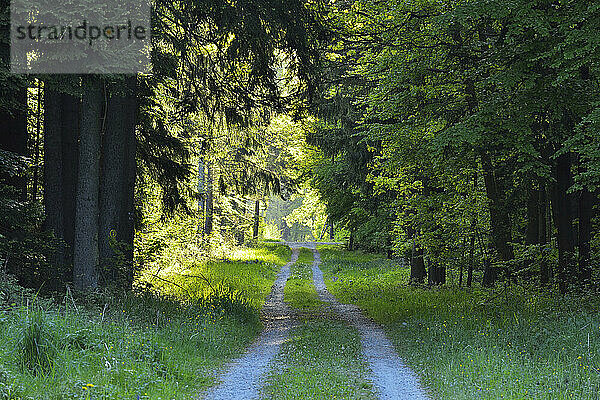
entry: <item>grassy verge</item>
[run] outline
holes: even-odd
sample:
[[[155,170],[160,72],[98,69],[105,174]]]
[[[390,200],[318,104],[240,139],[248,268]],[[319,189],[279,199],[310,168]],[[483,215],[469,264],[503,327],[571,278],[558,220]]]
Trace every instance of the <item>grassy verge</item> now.
[[[323,261],[321,268],[325,273],[328,289],[342,301],[354,303],[365,309],[370,316],[385,326],[400,355],[417,371],[426,385],[433,389],[435,399],[600,399],[600,316],[597,312],[599,303],[595,298],[570,298],[512,288],[492,292],[477,289],[469,290],[455,288],[421,289],[407,287],[408,270],[392,262],[375,257],[349,253],[329,248],[322,251]]]
[[[111,296],[102,293],[84,299],[67,296],[61,301],[42,300],[22,291],[4,276],[0,282],[0,399],[121,399],[190,399],[214,383],[214,371],[232,358],[240,354],[261,329],[258,312],[280,266],[289,260],[289,249],[270,243],[259,248],[239,251],[229,259],[218,262],[198,263],[190,259],[188,264],[161,269],[160,279],[145,277],[145,289],[132,294]]]
[[[274,364],[275,368],[268,378],[262,398],[267,399],[375,399],[372,390],[372,385],[366,378],[366,366],[362,359],[360,339],[356,331],[346,326],[342,322],[321,319],[307,322],[302,326],[293,330],[291,340],[285,343]]]

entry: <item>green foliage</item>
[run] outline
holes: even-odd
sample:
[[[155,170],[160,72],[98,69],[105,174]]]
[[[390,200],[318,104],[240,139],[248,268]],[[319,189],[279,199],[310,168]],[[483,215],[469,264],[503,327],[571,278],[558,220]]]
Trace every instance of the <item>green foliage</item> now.
[[[394,251],[405,256],[409,250],[423,251],[428,265],[451,266],[468,255],[486,265],[501,266],[507,276],[513,276],[526,260],[512,260],[519,247],[531,244],[532,237],[524,234],[528,223],[536,224],[523,194],[535,189],[548,194],[541,206],[545,208],[560,171],[557,159],[567,153],[574,164],[571,173],[577,182],[570,189],[576,197],[589,190],[593,194],[590,201],[597,201],[598,167],[596,124],[598,97],[596,54],[597,21],[581,17],[598,14],[598,7],[587,2],[560,3],[516,1],[507,6],[503,1],[467,2],[430,1],[381,3],[363,0],[331,6],[327,20],[334,32],[323,55],[324,80],[320,97],[315,105],[317,119],[306,140],[312,146],[303,162],[304,172],[336,222],[350,231],[359,248]],[[572,252],[568,237],[574,237],[573,222],[560,227],[557,236],[561,252]],[[550,258],[550,268],[577,275],[577,267],[562,254],[558,264]],[[544,246],[551,235],[546,232],[532,241]],[[553,209],[559,208],[556,197],[552,198]]]
[[[13,188],[0,183],[0,258],[4,271],[16,276],[21,285],[34,288],[41,288],[48,290],[60,289],[60,282],[63,278],[65,271],[49,263],[49,258],[65,244],[40,229],[43,221],[43,213],[39,203],[16,200]]]

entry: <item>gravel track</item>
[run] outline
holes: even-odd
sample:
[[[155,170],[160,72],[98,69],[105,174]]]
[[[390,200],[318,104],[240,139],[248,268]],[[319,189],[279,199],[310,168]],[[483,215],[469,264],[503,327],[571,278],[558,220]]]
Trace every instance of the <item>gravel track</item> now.
[[[361,337],[364,355],[372,372],[372,379],[380,399],[411,400],[425,400],[430,399],[420,386],[415,373],[405,365],[395,351],[392,344],[385,334],[382,328],[364,316],[359,308],[353,305],[339,303],[328,291],[323,278],[323,274],[319,267],[321,260],[320,255],[315,246],[311,246],[314,254],[314,261],[312,269],[314,285],[321,300],[330,304],[340,317],[358,330]]]
[[[372,373],[372,379],[379,398],[383,400],[393,399],[398,400],[428,400],[429,398],[421,388],[413,371],[405,365],[395,351],[392,344],[386,336],[382,328],[364,316],[359,308],[353,305],[339,303],[328,291],[323,278],[323,274],[318,266],[321,261],[320,255],[316,248],[316,243],[286,243],[292,250],[291,261],[282,267],[261,312],[261,316],[265,329],[243,356],[228,364],[226,373],[220,376],[221,384],[210,389],[203,398],[209,400],[249,400],[259,398],[264,376],[268,370],[271,362],[279,351],[281,344],[287,340],[291,329],[297,325],[293,312],[284,302],[284,287],[291,273],[291,266],[298,260],[299,248],[305,247],[313,250],[314,260],[312,268],[313,282],[320,299],[329,304],[339,317],[357,329],[360,335],[364,355]]]
[[[235,360],[227,366],[227,372],[220,377],[221,384],[210,389],[203,399],[212,400],[248,400],[258,398],[262,384],[263,375],[268,371],[270,363],[279,351],[281,344],[287,339],[294,324],[291,311],[284,301],[284,288],[291,272],[291,266],[297,261],[299,252],[298,248],[292,248],[291,261],[282,267],[272,287],[271,293],[267,298],[261,312],[261,316],[264,326],[263,331],[242,357]]]

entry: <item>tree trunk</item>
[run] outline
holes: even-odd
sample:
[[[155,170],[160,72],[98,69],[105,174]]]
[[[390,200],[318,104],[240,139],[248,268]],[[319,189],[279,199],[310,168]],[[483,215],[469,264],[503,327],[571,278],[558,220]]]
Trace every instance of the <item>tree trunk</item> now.
[[[260,200],[256,198],[255,203],[254,213],[253,224],[253,237],[256,241],[257,240],[259,236],[260,213]]]
[[[61,124],[62,112],[62,104],[60,94],[48,86],[44,92],[45,99],[44,132],[44,182],[43,186],[44,192],[43,199],[45,216],[44,229],[53,233],[56,238],[64,239],[63,192],[63,159],[62,128]],[[51,257],[51,262],[57,271],[62,270],[67,262],[65,254],[64,246],[60,246]]]
[[[472,284],[473,277],[474,261],[474,253],[476,234],[475,229],[473,229],[472,234],[470,239],[469,260],[469,262],[467,272],[467,277],[466,286],[471,288]],[[475,225],[477,220],[473,219],[473,220],[473,225]]]
[[[431,285],[441,285],[445,284],[446,280],[446,268],[438,266],[437,263],[430,261],[428,271],[428,283]]]
[[[206,203],[205,177],[205,168],[204,164],[203,155],[201,154],[199,158],[198,165],[198,209],[199,217],[198,228],[198,232],[203,232],[204,228],[205,207]]]
[[[509,243],[511,242],[511,228],[509,214],[501,196],[497,178],[494,171],[491,158],[488,153],[482,151],[481,156],[482,167],[484,174],[484,179],[489,210],[492,235],[492,242],[500,260],[505,262],[513,259],[514,255]],[[488,263],[485,267],[483,285],[488,287],[493,285],[497,277],[497,271],[489,270],[497,267],[492,267],[492,263]]]
[[[539,243],[539,218],[540,214],[539,209],[539,191],[533,187],[529,187],[527,193],[528,196],[527,201],[527,224],[525,242],[528,245],[536,244]]]
[[[0,109],[0,149],[24,156],[28,155],[27,141],[28,137],[27,126],[27,77],[9,74],[11,58],[10,49],[11,36],[10,31],[10,2],[5,0],[0,6],[0,11],[2,15],[2,22],[0,26],[0,69],[2,69],[2,79],[5,80],[0,95],[2,102]],[[12,176],[8,175],[0,176],[0,181],[16,189],[15,199],[27,201],[27,177],[23,171],[17,175]]]
[[[578,261],[579,267],[579,279],[581,283],[590,283],[591,279],[590,250],[590,245],[592,229],[592,214],[595,201],[595,197],[586,187],[580,192],[579,199],[579,239],[578,237],[579,257]]]
[[[350,234],[348,244],[348,249],[349,251],[353,251],[354,249],[354,241],[355,241],[354,237],[354,233],[355,229],[353,228],[352,227]]]
[[[78,171],[79,153],[79,123],[80,101],[78,97],[68,94],[60,94],[61,110],[62,168],[62,193],[63,237],[66,243],[65,261],[68,268],[64,270],[65,276],[72,277],[73,254],[75,231],[76,193]]]
[[[28,141],[27,122],[27,88],[24,83],[21,87],[20,83],[5,99],[9,104],[0,109],[0,149],[13,153],[20,156],[27,156],[28,152],[27,139]],[[0,176],[0,181],[15,189],[15,199],[22,201],[27,201],[27,175],[24,171],[20,171],[17,175],[12,175]]]
[[[539,237],[538,241],[541,246],[540,277],[540,283],[543,285],[548,284],[550,280],[550,274],[547,251],[544,246],[549,242],[548,231],[548,207],[547,190],[545,186],[542,186],[539,191],[539,232]]]
[[[333,219],[330,218],[329,231],[330,240],[333,242],[335,240],[335,236],[334,225]]]
[[[568,190],[572,185],[572,179],[571,168],[572,162],[570,153],[566,153],[559,156],[556,160],[553,173],[556,181],[553,186],[552,195],[552,208],[553,216],[557,229],[557,237],[559,256],[559,268],[558,272],[559,286],[560,293],[566,293],[570,285],[574,283],[577,273],[575,264],[574,235],[572,207]]]
[[[121,210],[121,237],[123,242],[127,244],[124,257],[126,264],[129,268],[127,272],[125,284],[128,289],[132,287],[134,279],[134,249],[135,227],[135,193],[137,174],[136,154],[137,150],[136,132],[137,118],[139,106],[137,96],[137,78],[133,77],[131,92],[127,99],[128,104],[127,107],[130,111],[128,114],[129,119],[125,125],[130,129],[125,142],[126,149],[126,155],[125,172],[126,178],[124,191],[125,205]]]
[[[39,172],[40,152],[41,130],[42,125],[41,121],[42,117],[43,91],[42,86],[42,82],[39,78],[37,81],[36,112],[36,126],[33,150],[34,155],[33,170],[33,174],[32,195],[31,197],[34,202],[37,201],[38,196],[39,180]]]
[[[466,235],[462,237],[461,250],[462,248],[461,254],[459,272],[459,287],[462,287],[463,283],[464,267],[466,251],[466,243],[467,239]]]
[[[98,273],[99,257],[98,238],[99,226],[98,222],[99,204],[100,140],[103,127],[102,123],[104,97],[102,85],[98,78],[93,76],[88,76],[83,78],[83,96],[80,117],[80,124],[81,132],[79,146],[79,166],[77,184],[74,259],[74,287],[79,290],[89,290],[98,286]]]
[[[208,236],[212,233],[213,225],[213,182],[212,169],[209,163],[206,163],[206,208],[205,215],[204,234]]]
[[[410,278],[410,282],[416,284],[420,284],[424,283],[427,273],[425,267],[423,255],[423,249],[417,246],[413,243],[412,247],[411,262]]]
[[[133,197],[135,182],[135,129],[137,106],[134,90],[136,83],[129,80],[127,89],[131,92],[113,94],[107,104],[107,118],[102,142],[99,205],[99,255],[104,283],[115,282],[130,289],[133,279]]]

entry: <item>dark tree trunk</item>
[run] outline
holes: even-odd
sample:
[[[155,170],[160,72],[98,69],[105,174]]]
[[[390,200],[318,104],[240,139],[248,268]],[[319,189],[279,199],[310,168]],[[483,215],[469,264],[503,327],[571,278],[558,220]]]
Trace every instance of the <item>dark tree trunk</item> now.
[[[212,169],[209,163],[207,161],[206,166],[206,203],[205,207],[206,209],[205,213],[204,234],[208,236],[212,233],[213,225],[213,182]]]
[[[33,163],[33,176],[32,193],[31,197],[34,202],[37,201],[39,188],[39,174],[40,152],[41,132],[42,122],[41,124],[42,116],[43,95],[42,82],[39,78],[37,81],[36,112],[36,127],[34,140],[33,153],[34,162]]]
[[[98,246],[99,188],[100,154],[104,95],[101,83],[97,77],[89,76],[83,79],[83,94],[80,117],[79,166],[77,184],[74,259],[74,287],[79,290],[88,290],[97,287],[98,281],[99,250]]]
[[[232,218],[235,218],[234,222],[232,226],[233,231],[235,240],[237,245],[242,245],[244,242],[244,233],[243,229],[240,229],[240,225],[243,223],[243,219],[244,207],[240,207],[240,203],[237,198],[233,198],[231,202],[231,206],[233,211],[233,215]]]
[[[463,236],[461,246],[462,250],[461,255],[459,270],[459,287],[462,287],[463,283],[464,267],[466,252],[466,243],[467,239],[466,236]]]
[[[490,217],[492,236],[492,242],[500,260],[505,262],[514,259],[514,254],[510,244],[511,240],[511,231],[510,218],[502,197],[491,159],[488,153],[482,151],[481,158]],[[493,285],[497,277],[497,271],[492,271],[487,269],[495,269],[490,262],[485,268],[484,273],[483,285],[488,287]]]
[[[470,233],[471,231],[469,254],[469,262],[467,272],[467,279],[466,286],[471,288],[472,284],[474,265],[474,257],[475,243],[477,232],[477,214],[473,212],[473,216],[471,222],[471,226]],[[473,175],[473,191],[476,193],[478,189],[478,173],[476,168]]]
[[[466,286],[471,288],[472,284],[473,277],[474,261],[474,253],[476,234],[475,229],[473,229],[470,240],[469,258],[469,262],[467,272],[467,277]],[[476,221],[475,219],[472,221]]]
[[[333,241],[334,241],[335,237],[334,227],[334,223],[332,219],[330,219],[329,226],[329,232],[330,240]]]
[[[540,283],[543,285],[548,284],[550,280],[550,274],[547,251],[544,246],[549,242],[548,231],[548,205],[547,190],[545,186],[542,186],[539,191],[539,237],[538,241],[542,246],[540,247],[541,251],[540,272]]]
[[[428,275],[428,283],[431,285],[441,285],[445,284],[446,280],[446,268],[438,266],[437,263],[429,262]]]
[[[28,156],[27,108],[27,86],[18,84],[14,90],[5,99],[9,104],[8,108],[0,108],[0,149],[11,152],[20,156]],[[15,198],[21,201],[27,201],[27,176],[24,170],[15,175],[0,176],[0,181],[14,188],[16,192]]]
[[[203,155],[201,154],[199,158],[198,165],[198,211],[199,215],[198,230],[199,233],[203,232],[204,228],[205,207],[206,201],[205,178],[205,169]]]
[[[133,281],[133,197],[135,182],[135,127],[137,106],[134,94],[134,82],[129,82],[132,87],[127,89],[132,92],[117,93],[113,94],[107,104],[107,118],[102,142],[99,205],[99,255],[104,283],[115,282],[130,288]]]
[[[60,94],[49,87],[45,89],[44,142],[44,196],[43,196],[45,216],[44,229],[53,233],[55,237],[64,240],[64,231],[63,184],[63,159],[62,128],[61,124],[62,112],[62,106]],[[64,247],[60,246],[53,255],[51,261],[57,271],[62,270],[67,262]]]
[[[539,243],[539,218],[540,214],[539,207],[539,190],[533,187],[529,187],[527,192],[528,196],[527,201],[527,225],[525,241],[526,244],[530,245]]]
[[[60,94],[61,108],[62,112],[61,117],[62,161],[62,191],[63,237],[66,243],[66,247],[65,260],[68,267],[65,271],[65,276],[72,277],[73,253],[75,230],[76,192],[78,171],[79,153],[78,143],[79,139],[79,123],[80,101],[78,97],[68,94]]]
[[[572,161],[570,153],[565,153],[558,157],[554,166],[554,177],[556,181],[553,186],[552,195],[552,208],[553,216],[557,229],[557,237],[559,256],[559,268],[558,273],[559,287],[560,293],[565,293],[574,282],[577,275],[575,260],[573,219],[571,200],[568,191],[572,184],[572,175],[571,171]]]
[[[253,238],[257,240],[259,236],[260,215],[260,200],[258,199],[256,200],[255,201],[254,213],[253,222]]]
[[[0,149],[24,156],[28,155],[27,141],[28,137],[27,126],[27,77],[7,74],[10,68],[10,2],[5,0],[0,5],[2,20],[0,24],[0,68],[4,82],[0,96],[2,100],[2,107],[0,107]],[[23,171],[17,175],[8,175],[0,176],[0,181],[15,188],[15,199],[27,201],[27,180],[26,175]]]
[[[424,262],[423,253],[423,248],[417,247],[413,244],[411,259],[410,282],[416,284],[420,284],[424,283],[427,274]]]
[[[586,187],[580,192],[579,199],[579,233],[578,237],[579,257],[578,261],[579,267],[579,281],[586,284],[591,281],[590,248],[592,225],[592,216],[595,197]]]
[[[350,234],[348,244],[348,249],[349,251],[353,251],[354,249],[354,243],[355,239],[354,236],[355,236],[354,232],[354,228],[352,228]]]
[[[288,241],[290,238],[291,234],[291,230],[289,226],[287,225],[286,221],[282,219],[281,221],[280,228],[280,229],[282,233],[282,237],[284,241]]]

